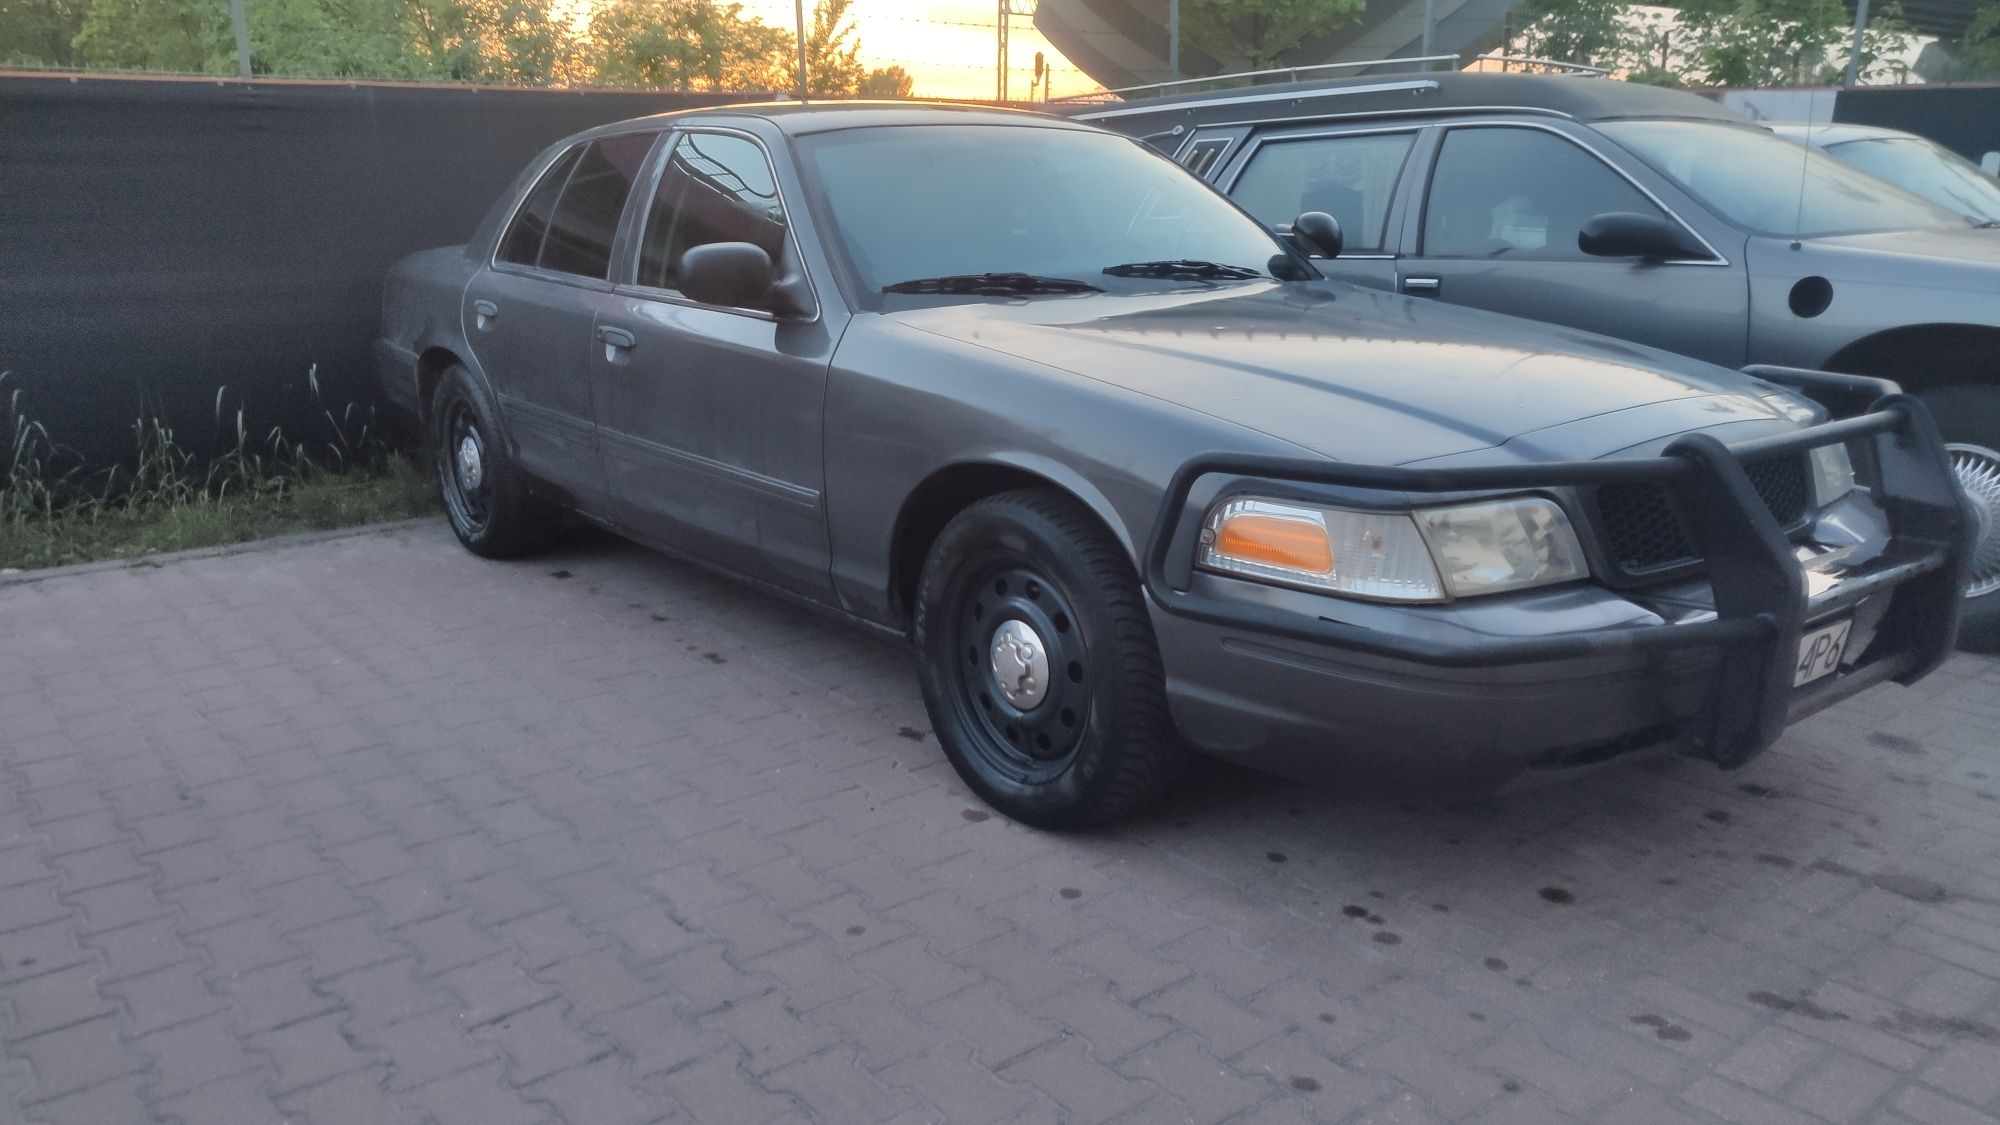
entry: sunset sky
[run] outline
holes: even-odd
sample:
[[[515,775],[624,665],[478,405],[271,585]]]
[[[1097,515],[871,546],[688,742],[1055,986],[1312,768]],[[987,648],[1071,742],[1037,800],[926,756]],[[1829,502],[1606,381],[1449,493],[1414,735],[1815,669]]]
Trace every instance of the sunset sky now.
[[[919,96],[990,99],[995,95],[997,1],[989,0],[854,0],[851,10],[862,48],[861,60],[869,69],[899,64],[914,77],[914,92]],[[1023,16],[1010,20],[1010,95],[1026,98],[1036,50],[1044,51],[1055,70],[1052,92],[1055,96],[1097,89],[1097,85],[1058,53]],[[794,21],[794,0],[740,0],[746,14],[771,25],[791,29]],[[807,0],[808,20],[814,3]]]

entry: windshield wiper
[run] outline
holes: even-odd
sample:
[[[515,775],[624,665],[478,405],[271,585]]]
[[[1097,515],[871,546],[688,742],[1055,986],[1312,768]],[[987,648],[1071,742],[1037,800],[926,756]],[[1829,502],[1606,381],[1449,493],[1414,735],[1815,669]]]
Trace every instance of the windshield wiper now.
[[[1107,267],[1102,272],[1107,275],[1117,277],[1199,281],[1222,280],[1245,280],[1266,277],[1262,271],[1252,268],[1198,260],[1166,260],[1129,263]]]
[[[937,294],[1010,296],[1042,294],[1103,292],[1100,287],[1082,281],[1064,278],[1039,276],[1016,272],[1000,272],[944,276],[909,280],[882,287],[884,293],[901,294]]]
[[[1989,219],[1982,221],[1976,221],[1974,225],[1974,229],[1993,229],[2000,228],[2000,219]]]

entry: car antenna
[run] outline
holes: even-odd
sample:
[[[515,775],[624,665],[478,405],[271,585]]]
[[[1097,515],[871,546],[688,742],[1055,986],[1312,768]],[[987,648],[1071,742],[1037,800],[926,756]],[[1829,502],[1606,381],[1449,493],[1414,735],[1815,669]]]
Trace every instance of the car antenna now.
[[[1817,124],[1815,112],[1809,108],[1806,125],[1805,141],[1802,146],[1800,183],[1795,214],[1794,235],[1789,248],[1797,251],[1802,248],[1803,209],[1810,169],[1810,162],[1815,151],[1813,144],[1813,132]]]

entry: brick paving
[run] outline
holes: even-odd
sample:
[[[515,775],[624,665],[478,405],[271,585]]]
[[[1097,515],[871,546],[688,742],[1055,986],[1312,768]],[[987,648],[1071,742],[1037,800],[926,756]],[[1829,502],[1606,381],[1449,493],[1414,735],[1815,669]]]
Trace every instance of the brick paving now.
[[[1882,687],[1809,722],[1742,773],[1677,762],[1605,773],[1575,784],[1449,809],[1316,793],[1219,766],[1149,816],[1092,835],[1042,835],[987,814],[940,760],[901,651],[639,550],[596,537],[532,562],[484,563],[429,524],[304,545],[0,585],[0,1120],[614,1125],[655,1121],[1975,1122],[2000,1114],[2000,663],[1962,656],[1919,688]]]

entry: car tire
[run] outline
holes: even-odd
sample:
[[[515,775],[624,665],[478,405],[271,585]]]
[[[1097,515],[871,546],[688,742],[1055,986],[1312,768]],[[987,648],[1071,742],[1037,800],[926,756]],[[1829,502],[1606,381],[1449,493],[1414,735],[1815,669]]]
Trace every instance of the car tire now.
[[[1160,655],[1138,579],[1122,547],[1085,507],[1053,488],[995,494],[966,508],[945,527],[930,550],[917,597],[913,637],[922,662],[921,681],[934,732],[959,776],[988,804],[1015,820],[1052,830],[1096,825],[1130,814],[1165,794],[1183,776],[1192,754],[1178,736],[1167,708]]]
[[[561,528],[561,514],[551,506],[530,494],[525,478],[507,458],[499,437],[497,408],[483,386],[462,365],[453,365],[441,378],[431,405],[431,438],[436,450],[436,472],[447,517],[460,542],[474,554],[487,558],[517,557],[548,546]]]
[[[1975,551],[1972,580],[1963,612],[1960,636],[1961,647],[1989,651],[2000,647],[2000,391],[1979,387],[1949,387],[1923,393],[1919,396],[1934,416],[1946,444],[1952,467],[1961,485],[1986,514],[1981,542]]]

